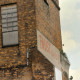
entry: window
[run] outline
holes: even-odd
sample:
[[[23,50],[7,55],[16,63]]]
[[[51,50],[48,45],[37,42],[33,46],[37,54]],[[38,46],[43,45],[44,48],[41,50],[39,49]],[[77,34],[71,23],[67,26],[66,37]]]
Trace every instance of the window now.
[[[55,5],[58,10],[60,10],[60,7],[58,5],[56,0],[52,0],[52,1]]]
[[[47,0],[44,0],[44,1],[48,6],[48,4]]]
[[[17,5],[13,4],[11,5],[9,5],[1,6],[1,10],[2,22],[2,36],[3,40],[2,38],[3,42],[3,47],[6,46],[17,45],[18,43],[18,28],[17,15]]]

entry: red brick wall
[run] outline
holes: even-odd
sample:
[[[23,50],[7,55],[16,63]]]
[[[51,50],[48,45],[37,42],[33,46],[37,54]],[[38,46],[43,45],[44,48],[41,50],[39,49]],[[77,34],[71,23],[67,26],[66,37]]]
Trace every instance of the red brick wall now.
[[[20,67],[18,68],[14,68],[4,69],[0,70],[0,80],[31,80],[32,78],[32,72],[30,67]]]
[[[32,80],[52,80],[52,79],[54,76],[54,67],[42,54],[34,48],[34,50],[33,48],[31,52],[32,56],[32,70],[34,79]],[[50,77],[50,75],[51,75],[51,76]]]
[[[16,3],[18,11],[18,26],[19,40],[19,46],[10,47],[2,48],[2,30],[1,32],[2,28],[1,19],[1,15],[0,16],[0,67],[9,67],[18,65],[22,64],[26,64],[26,58],[27,46],[32,45],[33,45],[34,41],[33,38],[34,40],[34,36],[32,35],[35,35],[35,17],[34,0],[0,0],[0,5],[10,4],[12,3]],[[20,53],[20,56],[17,54]],[[1,13],[1,11],[0,9],[0,15]],[[0,7],[1,9],[1,5]]]
[[[34,2],[35,4],[34,0],[0,0],[0,9],[2,4],[3,5],[8,4],[15,3],[17,4],[18,14],[18,25],[19,41],[19,46],[8,47],[2,48],[2,30],[1,17],[1,8],[0,10],[0,80],[31,80],[32,78],[32,72],[31,61],[31,57],[30,55],[29,62],[29,66],[26,65],[27,59],[27,49],[28,47],[30,51],[30,48],[35,46],[36,44],[36,33],[35,18],[35,6]],[[20,52],[20,56],[19,54]]]
[[[35,0],[36,6],[36,21],[37,29],[42,33],[48,38],[48,41],[49,39],[51,43],[52,42],[58,49],[62,49],[61,35],[60,22],[59,11],[52,1],[53,0],[47,0],[47,1],[49,5],[48,5],[43,1],[45,0]]]

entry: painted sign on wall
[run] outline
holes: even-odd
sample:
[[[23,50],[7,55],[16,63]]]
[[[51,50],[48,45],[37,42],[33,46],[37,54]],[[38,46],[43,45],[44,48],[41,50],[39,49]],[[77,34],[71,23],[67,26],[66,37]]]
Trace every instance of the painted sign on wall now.
[[[60,53],[58,49],[47,39],[44,35],[37,30],[37,47],[40,52],[50,61],[53,65],[60,69],[61,69],[60,57]]]

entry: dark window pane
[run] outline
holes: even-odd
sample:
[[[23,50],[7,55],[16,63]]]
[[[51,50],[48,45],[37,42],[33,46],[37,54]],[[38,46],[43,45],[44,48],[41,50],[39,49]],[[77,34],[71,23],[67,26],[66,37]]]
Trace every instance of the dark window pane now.
[[[9,30],[6,28],[2,28],[2,32],[7,32]]]
[[[2,12],[1,10],[1,14],[7,14],[7,10],[3,10]]]
[[[8,23],[4,23],[3,25],[2,23],[2,27],[8,27],[7,24]]]
[[[13,10],[12,9],[8,9],[7,12],[8,13],[13,13]]]
[[[17,24],[17,22],[13,22],[13,26],[16,26]]]
[[[12,27],[13,26],[12,22],[10,23],[8,23],[8,27]]]
[[[5,7],[1,7],[1,11],[6,10],[8,8],[4,6]]]
[[[5,14],[1,16],[3,17],[1,18],[7,18],[7,14]]]
[[[8,12],[7,17],[13,17],[13,14],[9,13]]]
[[[12,22],[12,16],[11,18],[7,18],[7,22]]]
[[[17,10],[17,6],[15,5],[11,7],[14,9],[15,7]]]
[[[13,17],[17,17],[17,13],[13,13]]]
[[[2,23],[7,23],[7,19],[5,17],[3,20],[2,18]]]
[[[17,10],[15,7],[13,10],[12,8],[12,11],[13,13],[18,11]]]
[[[13,27],[13,30],[18,30],[18,29],[17,25],[16,27]]]
[[[14,28],[10,27],[9,26],[8,31],[12,31],[13,29]]]
[[[18,31],[13,31],[15,32],[11,32],[3,33],[3,46],[12,45],[18,44]]]
[[[13,17],[12,20],[13,21],[17,21],[17,17]]]

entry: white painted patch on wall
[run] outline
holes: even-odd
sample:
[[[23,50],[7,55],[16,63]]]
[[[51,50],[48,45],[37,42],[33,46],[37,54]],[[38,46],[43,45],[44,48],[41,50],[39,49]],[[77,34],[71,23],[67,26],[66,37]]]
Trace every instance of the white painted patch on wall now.
[[[60,70],[61,70],[60,56],[60,51],[47,39],[38,29],[37,31],[37,48],[49,61],[56,67]]]
[[[59,69],[55,68],[55,76],[56,80],[62,80],[62,73]]]

